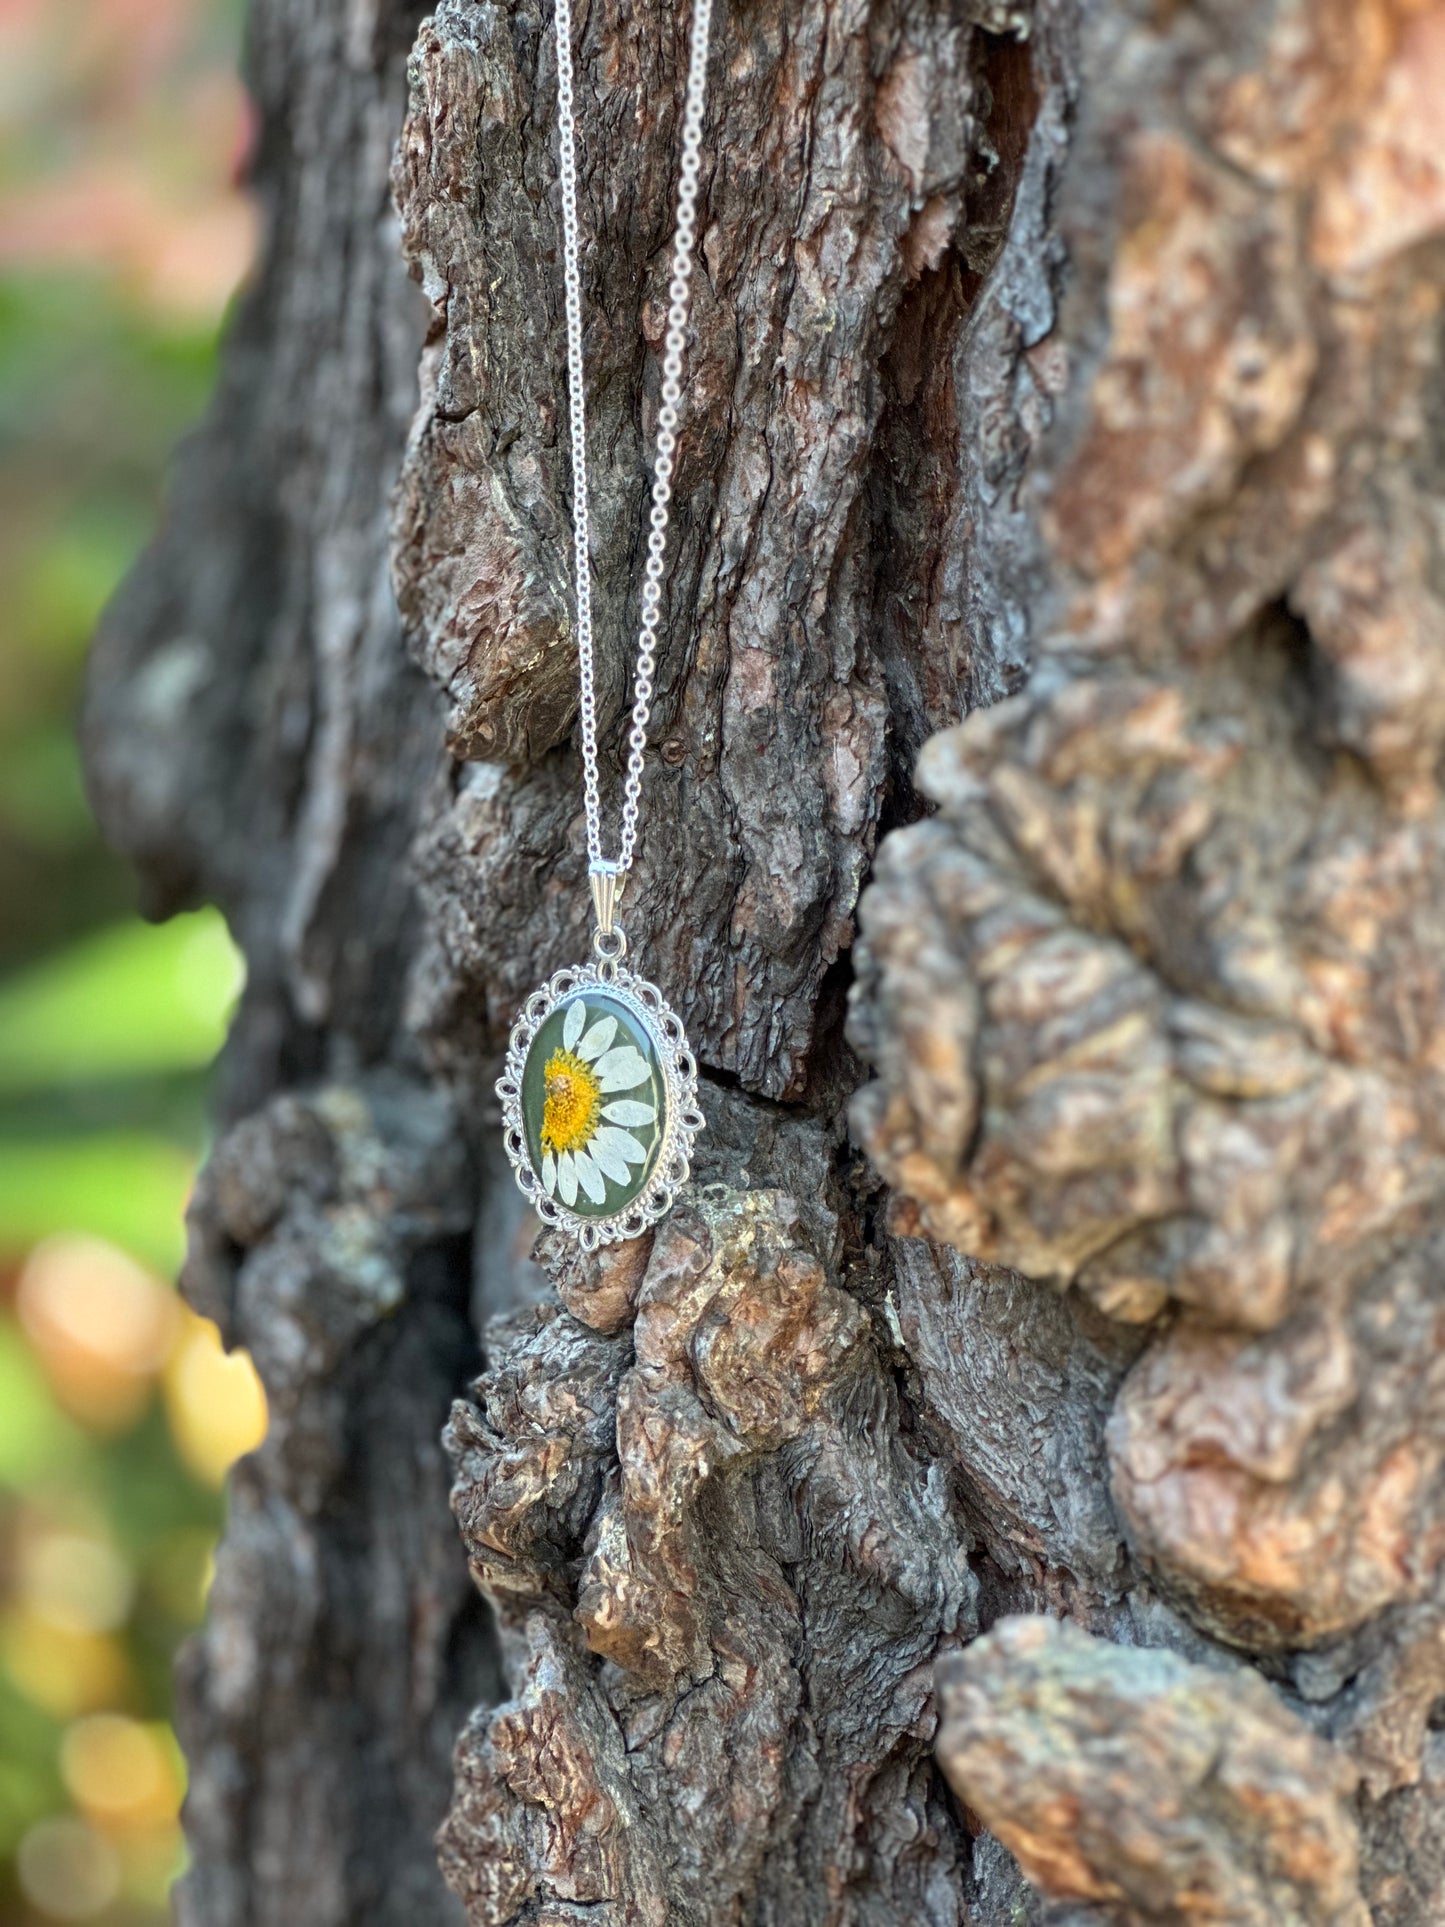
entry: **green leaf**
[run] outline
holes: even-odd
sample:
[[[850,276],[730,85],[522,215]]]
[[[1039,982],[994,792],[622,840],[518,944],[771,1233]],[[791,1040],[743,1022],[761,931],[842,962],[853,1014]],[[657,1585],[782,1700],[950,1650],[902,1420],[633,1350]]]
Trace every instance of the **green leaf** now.
[[[240,958],[218,913],[206,909],[154,927],[134,919],[89,936],[0,984],[0,1091],[11,1092],[191,1068],[207,1064],[219,1050],[242,977]]]
[[[194,1159],[162,1139],[116,1133],[41,1141],[0,1141],[0,1252],[19,1256],[43,1238],[59,1231],[84,1231],[117,1244],[164,1276],[175,1274],[184,1252],[184,1209],[194,1171]]]

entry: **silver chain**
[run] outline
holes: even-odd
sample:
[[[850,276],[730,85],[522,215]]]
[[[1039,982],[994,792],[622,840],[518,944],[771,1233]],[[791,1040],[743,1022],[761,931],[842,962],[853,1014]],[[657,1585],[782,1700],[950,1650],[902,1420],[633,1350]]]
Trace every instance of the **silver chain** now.
[[[711,0],[694,0],[688,76],[684,110],[676,222],[654,462],[648,552],[643,581],[619,853],[614,865],[602,857],[594,676],[579,226],[578,222],[571,0],[555,0],[558,110],[573,491],[574,591],[589,867],[592,872],[615,871],[619,879],[630,869],[636,844],[640,794],[651,704],[682,376],[689,313],[706,78]]]

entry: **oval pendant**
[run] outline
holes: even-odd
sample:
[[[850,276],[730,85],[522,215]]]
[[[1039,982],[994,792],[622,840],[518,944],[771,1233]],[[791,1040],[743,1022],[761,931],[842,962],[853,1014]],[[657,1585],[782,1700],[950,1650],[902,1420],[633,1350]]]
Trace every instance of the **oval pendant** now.
[[[656,988],[606,956],[598,963],[562,969],[528,999],[512,1030],[505,1071],[495,1087],[503,1102],[504,1141],[520,1187],[544,1223],[571,1231],[586,1249],[636,1236],[666,1213],[689,1176],[692,1143],[704,1122],[697,1103],[697,1067],[680,1022]]]

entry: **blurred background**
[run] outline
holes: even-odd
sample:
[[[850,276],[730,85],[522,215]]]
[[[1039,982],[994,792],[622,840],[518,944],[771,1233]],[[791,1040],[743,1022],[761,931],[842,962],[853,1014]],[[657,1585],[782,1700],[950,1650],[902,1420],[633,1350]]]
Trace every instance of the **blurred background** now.
[[[213,1328],[186,1310],[174,1290],[185,1198],[205,1141],[207,1072],[240,985],[240,963],[217,916],[203,912],[154,929],[134,917],[128,872],[105,851],[87,811],[72,732],[85,649],[98,613],[161,515],[167,453],[204,407],[226,308],[254,250],[253,213],[237,184],[249,140],[247,104],[237,76],[241,0],[0,0],[0,1921],[7,1927],[73,1920],[134,1927],[167,1919],[166,1889],[180,1867],[183,1769],[170,1726],[172,1652],[202,1614],[228,1467],[264,1434],[264,1400],[247,1359],[223,1354]]]

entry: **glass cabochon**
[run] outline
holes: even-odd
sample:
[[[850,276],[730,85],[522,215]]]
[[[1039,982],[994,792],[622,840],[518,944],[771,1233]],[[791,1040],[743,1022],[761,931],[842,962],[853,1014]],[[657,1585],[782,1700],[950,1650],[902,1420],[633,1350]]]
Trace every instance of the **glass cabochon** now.
[[[603,987],[590,986],[566,998],[542,1022],[528,1048],[521,1081],[520,1108],[529,1159],[544,1191],[580,1217],[604,1218],[625,1210],[641,1193],[652,1174],[666,1134],[666,1087],[658,1047],[644,1022]]]

